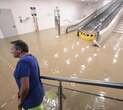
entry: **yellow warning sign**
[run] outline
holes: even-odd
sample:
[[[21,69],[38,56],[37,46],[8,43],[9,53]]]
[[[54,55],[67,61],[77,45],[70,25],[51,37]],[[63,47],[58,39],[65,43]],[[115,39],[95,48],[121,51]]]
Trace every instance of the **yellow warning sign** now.
[[[83,32],[79,32],[79,37],[86,41],[93,41],[96,37],[96,33],[89,33],[85,32],[81,31]]]

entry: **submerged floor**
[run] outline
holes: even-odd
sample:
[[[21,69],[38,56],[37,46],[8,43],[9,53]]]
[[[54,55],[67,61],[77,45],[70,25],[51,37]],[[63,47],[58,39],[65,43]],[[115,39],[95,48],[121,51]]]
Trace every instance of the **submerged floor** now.
[[[10,44],[9,42],[16,39],[22,39],[26,41],[29,45],[30,49],[30,53],[31,53],[37,57],[39,61],[41,70],[41,74],[48,76],[53,76],[70,78],[75,79],[87,79],[96,80],[109,81],[118,82],[122,83],[123,77],[122,71],[123,59],[123,34],[113,33],[111,34],[109,38],[101,48],[93,47],[91,43],[89,42],[84,41],[76,36],[76,33],[64,34],[57,38],[54,30],[44,30],[46,31],[42,31],[39,33],[32,33],[19,36],[0,40],[0,89],[0,110],[8,110],[7,107],[10,110],[15,110],[15,103],[13,100],[16,96],[16,88],[14,80],[12,76],[12,71],[14,70],[17,60],[13,58],[11,54],[10,53]],[[123,99],[123,95],[122,91],[118,91],[112,92],[112,90],[108,90],[110,95],[111,92],[113,96],[119,97]],[[105,92],[99,89],[98,91],[103,92]],[[8,92],[5,91],[10,91]]]

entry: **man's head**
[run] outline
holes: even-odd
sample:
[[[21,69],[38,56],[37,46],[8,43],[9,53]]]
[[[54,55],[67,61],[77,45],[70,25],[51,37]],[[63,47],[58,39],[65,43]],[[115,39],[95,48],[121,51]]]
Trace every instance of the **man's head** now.
[[[28,46],[24,41],[20,40],[16,40],[11,42],[12,46],[11,49],[11,53],[12,53],[14,57],[20,57],[22,54],[27,53],[28,53],[29,49]]]

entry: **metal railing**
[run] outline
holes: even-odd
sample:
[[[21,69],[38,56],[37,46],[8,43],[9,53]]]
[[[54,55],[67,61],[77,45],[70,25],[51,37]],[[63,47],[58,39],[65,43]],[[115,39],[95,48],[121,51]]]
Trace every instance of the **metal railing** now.
[[[106,82],[105,81],[93,80],[87,80],[73,79],[75,80],[61,77],[54,77],[46,76],[42,76],[39,78],[46,80],[51,81],[49,80],[53,81],[57,81],[58,83],[58,96],[59,110],[63,110],[63,99],[62,101],[63,97],[63,88],[66,89],[63,87],[63,83],[73,83],[83,85],[97,86],[100,87],[112,88],[116,89],[121,90],[123,89],[123,83]],[[81,91],[82,90],[78,91],[73,89],[67,88],[68,90],[75,91],[82,93],[83,93],[96,96],[100,96],[101,95],[97,94]],[[123,99],[120,99],[107,96],[103,96],[106,98],[113,100],[115,100],[123,102]],[[52,85],[50,86],[54,86],[56,85]]]

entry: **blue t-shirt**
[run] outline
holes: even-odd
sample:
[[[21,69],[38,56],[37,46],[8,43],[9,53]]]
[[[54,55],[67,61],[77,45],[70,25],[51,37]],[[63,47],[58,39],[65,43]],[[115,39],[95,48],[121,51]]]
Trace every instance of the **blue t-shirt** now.
[[[25,109],[32,108],[38,106],[42,102],[44,94],[44,91],[42,83],[39,78],[40,72],[38,63],[35,57],[31,55],[25,55],[27,56],[23,56],[18,62],[16,66],[16,68],[14,72],[14,76],[19,89],[20,89],[20,79],[23,77],[29,77],[29,93],[28,95],[22,103],[23,108]]]

